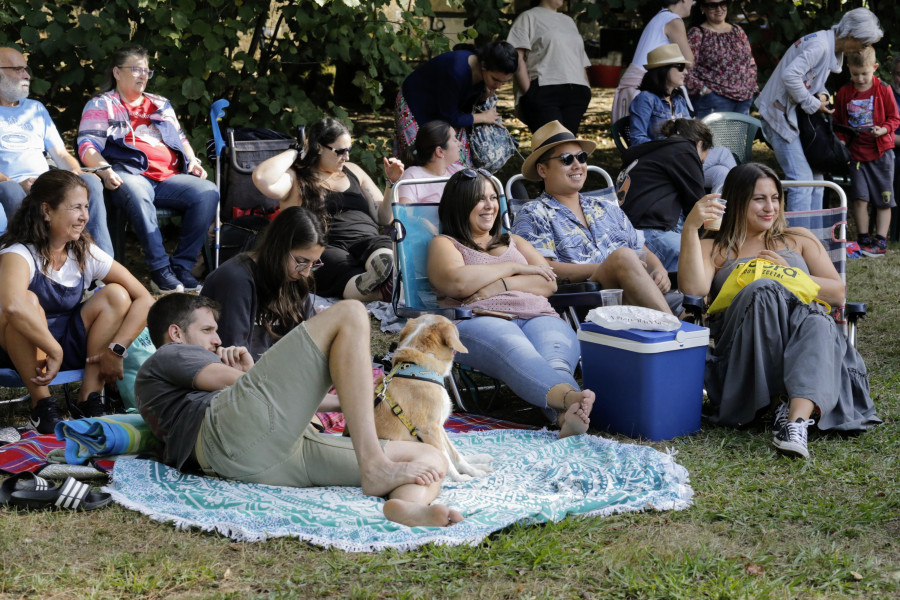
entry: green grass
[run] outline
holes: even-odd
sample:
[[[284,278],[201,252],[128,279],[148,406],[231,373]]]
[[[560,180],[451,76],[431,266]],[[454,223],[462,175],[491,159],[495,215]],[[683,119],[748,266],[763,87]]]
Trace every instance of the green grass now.
[[[426,547],[408,553],[347,554],[288,539],[239,544],[214,534],[178,530],[117,506],[94,513],[19,513],[6,509],[0,511],[0,598],[463,598],[764,599],[900,598],[900,487],[898,483],[900,399],[900,300],[900,244],[892,244],[887,258],[850,261],[848,269],[849,299],[869,302],[869,315],[862,323],[858,345],[869,367],[871,388],[884,424],[860,436],[811,435],[809,461],[790,460],[777,455],[771,446],[771,434],[763,424],[740,430],[705,425],[701,433],[651,445],[677,452],[677,460],[690,470],[695,504],[685,511],[618,515],[604,518],[574,519],[541,526],[514,526],[498,532],[474,547]],[[24,408],[0,410],[0,423],[23,420]],[[377,333],[373,344],[382,351],[391,338]]]

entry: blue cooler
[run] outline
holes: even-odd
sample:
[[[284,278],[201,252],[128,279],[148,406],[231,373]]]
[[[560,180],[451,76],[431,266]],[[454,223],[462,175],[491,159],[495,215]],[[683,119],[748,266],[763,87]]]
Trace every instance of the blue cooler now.
[[[709,340],[709,329],[685,322],[679,330],[668,332],[633,330],[610,330],[589,322],[582,324],[578,336],[581,345],[584,388],[594,391],[597,396],[591,414],[591,426],[632,437],[657,441],[697,432],[700,426],[706,351]]]

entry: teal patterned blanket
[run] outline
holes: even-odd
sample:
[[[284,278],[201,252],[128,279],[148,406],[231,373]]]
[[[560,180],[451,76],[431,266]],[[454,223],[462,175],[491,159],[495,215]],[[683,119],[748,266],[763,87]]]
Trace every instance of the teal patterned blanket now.
[[[555,431],[497,430],[449,435],[463,455],[485,453],[494,456],[495,472],[468,482],[446,482],[437,502],[458,508],[466,520],[447,528],[408,527],[385,520],[381,511],[384,500],[363,495],[360,488],[334,487],[300,489],[245,483],[182,474],[155,461],[129,458],[115,462],[112,484],[105,488],[119,504],[180,528],[196,527],[241,541],[260,541],[275,537],[293,536],[317,545],[351,551],[374,551],[389,548],[409,550],[428,543],[451,545],[476,544],[491,533],[515,523],[540,523],[560,520],[569,515],[585,517],[644,510],[681,510],[690,506],[693,493],[688,481],[688,472],[669,455],[647,446],[624,444],[599,437],[584,435],[557,440]]]

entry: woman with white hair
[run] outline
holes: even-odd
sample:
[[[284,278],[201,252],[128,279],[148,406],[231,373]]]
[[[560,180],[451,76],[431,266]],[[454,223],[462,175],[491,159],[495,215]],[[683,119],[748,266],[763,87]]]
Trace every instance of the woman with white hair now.
[[[768,81],[756,103],[761,115],[763,132],[772,146],[779,164],[788,180],[802,180],[821,179],[822,175],[813,171],[804,155],[797,126],[797,108],[809,114],[820,112],[832,115],[825,83],[830,73],[838,73],[842,70],[844,55],[859,53],[862,49],[879,41],[884,36],[877,17],[866,8],[857,8],[846,13],[837,25],[830,29],[808,34],[790,46]],[[813,210],[822,208],[823,188],[791,188],[788,192],[787,211]]]

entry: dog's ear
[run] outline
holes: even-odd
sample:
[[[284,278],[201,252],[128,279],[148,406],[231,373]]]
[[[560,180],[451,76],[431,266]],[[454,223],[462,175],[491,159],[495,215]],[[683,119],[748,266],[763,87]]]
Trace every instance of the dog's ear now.
[[[441,324],[440,329],[443,339],[445,345],[453,350],[457,352],[467,353],[468,351],[466,347],[460,342],[458,330],[453,323],[448,322]]]

